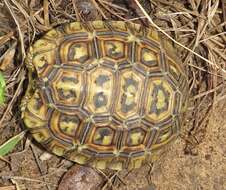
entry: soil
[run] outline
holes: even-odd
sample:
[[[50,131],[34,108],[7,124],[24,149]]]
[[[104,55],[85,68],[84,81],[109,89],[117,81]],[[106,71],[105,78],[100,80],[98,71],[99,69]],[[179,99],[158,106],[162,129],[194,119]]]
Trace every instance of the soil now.
[[[171,0],[167,1],[161,0],[143,0],[139,1],[154,23],[178,42],[193,51],[189,51],[181,46],[177,46],[178,52],[187,68],[187,73],[189,77],[190,93],[190,101],[184,127],[179,138],[166,154],[160,158],[157,162],[132,171],[122,171],[118,173],[95,171],[104,180],[100,184],[106,184],[102,189],[141,190],[226,190],[226,100],[225,82],[226,54],[226,5],[225,1],[196,0]],[[144,18],[144,14],[135,1],[121,0],[111,0],[107,1],[95,0],[65,0],[47,1],[33,0],[29,1],[11,0],[0,0],[0,68],[6,80],[6,103],[0,106],[0,145],[25,129],[21,120],[19,108],[21,98],[24,94],[27,84],[27,72],[25,68],[24,61],[26,50],[32,42],[40,37],[44,32],[57,25],[75,20],[115,19],[120,20],[139,18],[133,21],[147,26],[150,22]],[[0,159],[0,190],[56,190],[64,176],[74,163],[53,155],[47,154],[44,149],[34,142],[28,132],[18,145],[7,155]],[[198,57],[195,52],[203,57]],[[107,184],[110,180],[112,185]]]

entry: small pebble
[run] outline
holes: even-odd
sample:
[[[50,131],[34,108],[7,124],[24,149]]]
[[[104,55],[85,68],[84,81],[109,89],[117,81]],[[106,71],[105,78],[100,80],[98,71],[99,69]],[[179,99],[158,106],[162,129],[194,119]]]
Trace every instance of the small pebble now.
[[[77,165],[72,166],[69,170],[63,177],[59,185],[58,190],[96,190],[100,189],[101,185],[103,182],[101,177],[95,170],[90,167],[81,166],[76,164]]]

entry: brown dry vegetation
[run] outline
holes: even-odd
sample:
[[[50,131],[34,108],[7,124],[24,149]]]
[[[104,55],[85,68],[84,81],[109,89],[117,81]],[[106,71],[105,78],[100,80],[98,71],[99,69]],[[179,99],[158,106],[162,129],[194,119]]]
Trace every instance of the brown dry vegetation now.
[[[226,0],[139,0],[36,0],[0,0],[0,70],[2,70],[7,82],[6,99],[5,104],[0,106],[0,145],[23,130],[19,109],[20,102],[27,84],[27,78],[24,60],[27,48],[43,33],[60,24],[78,20],[82,21],[99,19],[130,20],[146,25],[152,24],[176,43],[179,54],[186,65],[190,88],[190,102],[186,124],[180,138],[170,152],[150,169],[150,166],[145,166],[140,169],[129,172],[123,171],[118,174],[119,185],[113,184],[112,189],[118,189],[163,190],[168,189],[177,190],[226,190],[226,118],[226,105],[225,101],[226,97],[225,87],[226,67]],[[56,189],[62,176],[68,169],[72,163],[56,156],[46,157],[44,150],[34,143],[28,134],[14,151],[0,161],[0,189],[8,190],[19,189]]]

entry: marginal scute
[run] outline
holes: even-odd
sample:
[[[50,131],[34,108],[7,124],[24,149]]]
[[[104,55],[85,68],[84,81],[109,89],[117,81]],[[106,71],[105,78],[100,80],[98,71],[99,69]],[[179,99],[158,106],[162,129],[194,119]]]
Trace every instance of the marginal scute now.
[[[107,165],[107,160],[97,160],[95,164],[96,168],[105,169]]]
[[[157,31],[153,27],[147,28],[138,24],[120,21],[94,21],[85,23],[77,22],[65,24],[48,31],[42,38],[36,41],[27,54],[26,62],[29,72],[29,86],[22,102],[22,117],[25,125],[29,130],[34,138],[38,142],[50,152],[80,164],[86,164],[101,169],[110,169],[117,170],[138,168],[148,162],[153,162],[159,158],[179,135],[187,105],[189,88],[184,67],[175,52],[175,48]]]
[[[153,29],[149,29],[147,33],[147,39],[153,41],[154,39],[155,42],[159,42],[160,38],[159,40],[159,35],[157,31],[152,28]]]
[[[55,58],[55,52],[54,50],[50,50],[52,51],[44,52],[39,54],[35,54],[33,58],[33,63],[36,69],[38,75],[41,77],[47,76],[48,74],[51,70],[52,66],[56,63]]]
[[[156,139],[154,145],[153,143],[152,149],[156,149],[163,146],[164,145],[165,145],[172,141],[172,139],[177,138],[175,137],[179,135],[174,131],[174,127],[175,126],[167,124],[169,125],[164,126],[164,128],[160,130],[159,131]]]
[[[38,118],[43,119],[41,120],[46,120],[47,118],[48,107],[45,104],[42,96],[40,96],[40,94],[36,89],[36,91],[33,95],[29,101],[27,105],[27,109]]]
[[[48,146],[49,150],[58,156],[62,156],[66,154],[71,148],[72,150],[72,146],[71,144],[67,144],[63,143],[58,139],[54,137],[52,137],[54,138],[45,145]]]
[[[50,31],[46,33],[45,37],[46,37],[56,40],[58,38],[60,38],[64,36],[64,35],[60,30],[54,29],[52,30],[50,30]]]
[[[144,162],[144,157],[140,157],[136,158],[132,158],[130,162],[129,168],[133,169],[140,168],[142,165],[143,160]]]
[[[68,34],[78,34],[82,33],[87,32],[80,22],[72,22],[74,23],[70,23],[65,26],[65,32]]]
[[[108,27],[106,27],[106,24],[104,22],[100,21],[93,21],[92,24],[93,29],[98,32],[99,31],[108,31]]]
[[[138,37],[139,36],[143,36],[143,31],[144,33],[143,29],[144,29],[141,25],[133,23],[128,24],[130,25],[130,29],[133,31],[134,35]]]
[[[168,75],[174,85],[178,87],[176,88],[182,88],[180,89],[183,93],[183,88],[187,88],[187,84],[184,84],[188,82],[186,81],[185,83],[185,77],[183,76],[184,74],[182,70],[181,65],[177,64],[175,61],[168,57],[167,59],[168,71]]]
[[[51,137],[49,130],[46,128],[43,128],[39,129],[35,129],[32,133],[35,140],[40,143],[43,143],[50,139]]]
[[[79,153],[75,150],[77,150],[77,148],[73,148],[75,149],[72,149],[66,153],[67,158],[69,158],[71,160],[80,164],[88,164],[86,163],[90,160],[90,156],[83,154]]]
[[[27,128],[32,129],[41,127],[45,127],[47,123],[47,122],[42,120],[42,119],[35,117],[32,113],[27,110],[26,111],[24,114],[24,115],[23,119],[25,124]]]
[[[115,31],[122,32],[126,32],[127,31],[127,27],[125,22],[121,21],[117,22],[112,22],[112,26]]]
[[[52,152],[57,155],[60,156],[64,155],[65,151],[65,147],[60,146],[56,145],[52,147]]]
[[[57,46],[55,42],[47,39],[40,39],[34,43],[33,48],[34,53],[37,53],[50,51],[56,48],[57,48]]]
[[[118,161],[119,162],[116,162],[110,163],[108,167],[113,170],[122,170],[123,166],[123,163]]]

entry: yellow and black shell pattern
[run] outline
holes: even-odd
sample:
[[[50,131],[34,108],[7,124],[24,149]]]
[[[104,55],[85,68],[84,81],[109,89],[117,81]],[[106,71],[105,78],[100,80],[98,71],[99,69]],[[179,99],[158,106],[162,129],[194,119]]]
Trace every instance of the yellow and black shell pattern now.
[[[69,23],[51,30],[38,40],[30,47],[26,61],[29,72],[29,85],[23,101],[22,114],[23,121],[36,141],[43,145],[50,152],[81,164],[86,164],[101,169],[109,168],[115,170],[139,168],[145,163],[155,160],[164,149],[178,136],[182,123],[188,97],[188,83],[183,66],[177,56],[171,44],[152,28],[146,28],[138,24],[119,21],[94,21],[85,23],[77,22]]]

